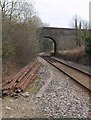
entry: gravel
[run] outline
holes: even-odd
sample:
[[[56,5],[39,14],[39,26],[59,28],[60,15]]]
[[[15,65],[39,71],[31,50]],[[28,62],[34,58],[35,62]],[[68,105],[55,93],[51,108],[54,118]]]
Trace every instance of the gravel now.
[[[51,118],[49,117],[58,118],[62,117],[71,118],[85,118],[90,117],[89,114],[89,94],[87,90],[82,87],[82,86],[75,82],[71,79],[59,71],[57,70],[53,67],[49,66],[49,68],[53,71],[54,75],[54,76],[52,80],[48,86],[45,92],[41,98],[38,98],[38,102],[41,106],[42,107],[42,111],[43,111],[46,117]]]
[[[36,104],[36,94],[38,91],[45,83],[50,76],[49,70],[47,70],[46,66],[44,66],[42,65],[37,73],[37,77],[33,83],[29,86],[27,90],[18,97],[17,98],[8,96],[7,95],[4,99],[3,97],[2,104],[3,102],[2,107],[2,114],[3,118],[42,118],[40,117],[44,118],[45,117],[42,111],[41,110],[41,106],[38,104]]]
[[[39,81],[33,83],[33,85],[30,85],[30,90],[31,86],[35,86],[41,88],[46,82],[50,77],[50,73],[49,71],[53,72],[53,76],[51,81],[45,91],[43,92],[42,97],[38,98],[37,99],[36,95],[38,91],[36,93],[32,93],[28,90],[26,91],[28,95],[28,97],[26,97],[20,96],[20,97],[16,99],[7,97],[3,99],[3,117],[10,118],[14,117],[17,118],[17,117],[20,118],[42,118],[84,118],[91,117],[89,113],[89,103],[90,105],[89,98],[89,94],[87,90],[85,89],[80,85],[71,79],[67,76],[62,73],[58,70],[47,63],[41,58],[39,58],[39,61],[41,61],[43,65],[37,73]],[[8,107],[8,111],[7,109]]]

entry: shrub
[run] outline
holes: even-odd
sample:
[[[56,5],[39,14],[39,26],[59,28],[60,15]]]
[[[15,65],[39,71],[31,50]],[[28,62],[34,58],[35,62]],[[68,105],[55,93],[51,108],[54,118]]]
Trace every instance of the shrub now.
[[[90,36],[86,38],[85,41],[85,51],[89,56],[91,53],[91,36]]]
[[[9,43],[10,42],[3,42],[2,55],[3,59],[7,59],[6,60],[10,58],[14,58],[16,53],[15,52],[15,46],[14,45]]]

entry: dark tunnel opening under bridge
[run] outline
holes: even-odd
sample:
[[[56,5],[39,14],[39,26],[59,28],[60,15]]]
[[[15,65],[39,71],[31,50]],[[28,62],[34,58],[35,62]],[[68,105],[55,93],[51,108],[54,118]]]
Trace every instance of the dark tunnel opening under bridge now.
[[[53,43],[53,47],[54,45],[53,50],[53,54],[54,56],[57,52],[57,46],[55,40],[51,37],[47,36],[43,36],[42,38],[46,38],[50,39]]]

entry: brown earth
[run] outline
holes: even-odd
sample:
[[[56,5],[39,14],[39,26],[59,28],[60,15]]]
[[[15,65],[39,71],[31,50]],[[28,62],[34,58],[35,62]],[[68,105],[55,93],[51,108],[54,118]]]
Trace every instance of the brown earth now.
[[[2,62],[2,69],[3,67],[2,72],[2,82],[3,82],[13,77],[16,73],[22,69],[22,66],[18,66],[15,62],[8,61],[6,62]]]
[[[90,66],[91,66],[90,61],[90,56],[88,56],[85,52],[85,48],[83,47],[79,47],[71,50],[58,52],[58,54],[56,56],[62,59],[75,62],[83,65]]]

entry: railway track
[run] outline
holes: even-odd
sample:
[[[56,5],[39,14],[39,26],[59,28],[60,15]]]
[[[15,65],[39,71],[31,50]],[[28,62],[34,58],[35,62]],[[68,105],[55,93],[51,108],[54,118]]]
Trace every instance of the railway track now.
[[[47,61],[49,63],[61,71],[74,80],[80,84],[91,92],[91,74],[82,70],[79,69],[68,64],[67,64],[64,62],[57,60],[54,58],[47,56],[40,56]]]
[[[2,96],[8,95],[12,95],[17,94],[25,90],[30,84],[33,80],[34,79],[36,78],[36,73],[41,65],[41,63],[37,60],[34,61],[26,66],[20,71],[12,78],[3,83],[2,84],[2,89],[1,87],[2,91]]]

